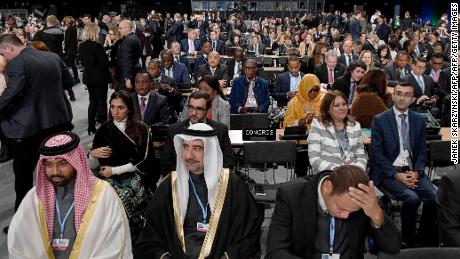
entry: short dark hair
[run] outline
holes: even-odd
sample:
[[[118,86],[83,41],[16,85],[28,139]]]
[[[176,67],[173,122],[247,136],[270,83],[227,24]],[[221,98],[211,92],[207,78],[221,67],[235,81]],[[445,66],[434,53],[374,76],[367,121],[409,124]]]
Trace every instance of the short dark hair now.
[[[369,181],[369,176],[364,170],[357,166],[353,165],[344,165],[339,167],[334,168],[331,174],[329,175],[328,179],[332,184],[332,190],[330,195],[340,195],[349,192],[349,188],[352,187],[359,189],[358,184],[363,184],[368,185]]]
[[[404,56],[408,57],[409,56],[408,52],[407,52],[403,50],[402,50],[398,52],[396,56],[396,58],[400,56]]]
[[[444,61],[445,55],[445,54],[441,52],[434,52],[431,57],[431,61],[433,58],[443,59]]]
[[[415,94],[415,88],[411,82],[407,80],[402,80],[398,82],[396,86],[409,87],[411,87],[413,90]]]
[[[213,90],[217,91],[217,92],[222,99],[226,100],[226,99],[225,95],[224,95],[219,83],[218,78],[210,75],[206,75],[202,77],[198,84],[200,84],[203,82],[209,85]]]
[[[288,63],[291,62],[299,62],[300,64],[300,58],[296,55],[291,55],[290,57],[289,55],[288,62]]]
[[[359,39],[358,39],[354,41],[354,45],[363,45],[363,42]]]
[[[206,101],[206,111],[207,111],[211,108],[212,104],[212,100],[210,95],[207,93],[203,91],[196,91],[192,93],[189,98],[189,102],[190,104],[190,99],[205,99]]]
[[[421,63],[425,63],[426,65],[427,61],[424,57],[416,57],[413,62],[413,64],[419,63],[419,62]]]
[[[359,60],[354,60],[356,61],[352,61],[349,65],[347,69],[346,75],[351,75],[352,71],[357,68],[360,67],[365,71],[367,70],[367,66],[365,65],[363,61]]]

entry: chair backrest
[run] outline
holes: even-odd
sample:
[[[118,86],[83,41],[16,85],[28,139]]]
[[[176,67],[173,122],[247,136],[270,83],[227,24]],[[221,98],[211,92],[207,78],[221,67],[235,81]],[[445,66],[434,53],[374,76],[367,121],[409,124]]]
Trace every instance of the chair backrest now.
[[[460,258],[460,248],[448,247],[426,247],[424,248],[404,249],[399,252],[401,253],[394,255],[388,254],[381,252],[378,255],[378,259],[411,259],[415,258],[420,259],[433,259],[456,258]]]
[[[247,114],[231,114],[230,117],[230,129],[235,130],[247,129],[254,128],[269,128],[270,124],[268,117],[268,113],[249,113]]]
[[[440,165],[447,165],[451,164],[451,156],[450,158],[451,151],[451,141],[446,141],[435,140],[428,142],[429,150],[429,160],[433,162],[435,166]]]
[[[297,150],[295,142],[287,141],[271,141],[267,142],[263,141],[264,142],[249,142],[243,144],[244,156],[244,162],[247,164],[275,163],[296,162],[296,154]]]
[[[264,66],[271,66],[273,61],[272,62],[272,58],[268,57],[264,57],[263,60]]]

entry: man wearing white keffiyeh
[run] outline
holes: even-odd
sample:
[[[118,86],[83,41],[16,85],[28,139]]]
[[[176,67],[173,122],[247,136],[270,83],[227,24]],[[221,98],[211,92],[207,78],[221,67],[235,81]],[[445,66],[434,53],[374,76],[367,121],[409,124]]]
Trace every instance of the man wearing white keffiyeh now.
[[[54,134],[43,141],[39,149],[40,155],[36,170],[36,186],[30,190],[23,200],[11,222],[8,235],[9,258],[93,258],[97,257],[112,258],[132,258],[130,232],[127,218],[120,200],[115,192],[109,184],[96,178],[92,173],[85,153],[79,142],[79,136],[69,132]]]
[[[236,176],[223,166],[223,158],[215,130],[209,125],[202,123],[197,123],[190,126],[183,134],[179,134],[174,137],[174,146],[178,155],[176,170],[167,176],[160,185],[148,209],[146,226],[139,238],[134,250],[135,258],[250,258],[260,251],[260,236],[261,218],[258,213],[255,202],[246,185]]]

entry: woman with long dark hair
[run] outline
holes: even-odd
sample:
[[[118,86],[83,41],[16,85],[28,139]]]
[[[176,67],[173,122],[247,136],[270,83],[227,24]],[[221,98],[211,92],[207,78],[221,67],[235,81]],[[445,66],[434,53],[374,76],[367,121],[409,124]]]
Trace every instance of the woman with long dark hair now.
[[[391,98],[386,93],[387,82],[385,73],[379,69],[374,69],[366,72],[357,89],[357,93],[354,98],[352,103],[351,114],[361,125],[364,128],[371,128],[374,116],[388,109]]]
[[[156,187],[156,182],[159,178],[159,175],[155,169],[156,163],[152,142],[148,126],[141,122],[133,100],[127,92],[123,91],[118,91],[113,93],[110,99],[110,111],[108,121],[101,126],[97,131],[94,138],[90,158],[92,170],[99,168],[98,176],[108,181],[119,195],[124,205],[130,223],[131,237],[134,244],[140,231],[145,225],[145,211],[152,194]]]

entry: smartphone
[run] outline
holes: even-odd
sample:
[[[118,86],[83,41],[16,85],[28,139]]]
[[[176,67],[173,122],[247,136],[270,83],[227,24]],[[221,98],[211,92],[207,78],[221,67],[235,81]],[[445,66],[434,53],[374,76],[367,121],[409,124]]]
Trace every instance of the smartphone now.
[[[258,185],[254,185],[253,188],[254,191],[256,196],[264,196],[267,194],[264,191],[263,187]]]

